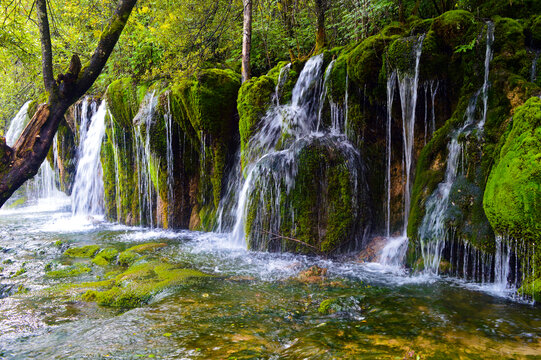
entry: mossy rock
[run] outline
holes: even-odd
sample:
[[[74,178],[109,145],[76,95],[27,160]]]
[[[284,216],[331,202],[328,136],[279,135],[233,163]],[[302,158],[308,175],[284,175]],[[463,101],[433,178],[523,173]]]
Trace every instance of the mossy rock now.
[[[70,277],[74,277],[91,272],[91,268],[85,264],[76,264],[62,269],[45,272],[47,277],[56,279]]]
[[[541,277],[539,277],[535,279],[527,279],[517,291],[518,294],[527,296],[528,297],[536,302],[537,302],[541,301]],[[536,269],[537,270],[540,268]]]
[[[122,266],[129,266],[141,257],[138,253],[131,251],[127,250],[122,252],[118,255],[118,264]]]
[[[494,38],[495,36],[493,49],[495,53],[514,53],[525,48],[524,26],[518,20],[496,16],[493,19],[495,25]]]
[[[253,78],[243,83],[238,93],[237,106],[239,117],[239,128],[241,144],[241,152],[245,152],[248,142],[258,126],[260,120],[263,116],[271,103],[273,93],[274,93],[276,84],[272,77],[265,75],[258,78]],[[243,166],[247,165],[243,161]]]
[[[474,17],[470,12],[462,10],[452,10],[454,11],[449,11],[434,19],[430,30],[433,31],[439,43],[438,48],[449,51],[454,51],[457,46],[469,43],[477,29],[476,23]]]
[[[116,259],[118,252],[116,249],[112,248],[107,248],[102,250],[101,250],[92,261],[94,263],[97,265],[101,266],[105,266],[109,265],[112,261]]]
[[[537,16],[532,17],[528,30],[530,37],[531,46],[535,47],[537,49],[541,49],[541,15],[537,15]]]
[[[303,141],[294,144],[298,166],[293,185],[286,183],[287,176],[283,178],[269,173],[283,174],[289,170],[280,168],[281,164],[280,159],[270,157],[265,159],[266,163],[258,165],[260,173],[249,194],[247,216],[245,232],[247,236],[248,247],[255,250],[276,251],[288,251],[304,253],[331,253],[343,251],[351,244],[370,217],[366,205],[365,181],[362,172],[356,173],[357,159],[340,146],[317,140]],[[271,233],[285,235],[282,237],[268,234],[269,228]],[[288,240],[287,237],[298,240]]]
[[[146,244],[142,244],[131,247],[127,250],[135,253],[139,253],[152,252],[165,247],[168,245],[164,243],[144,243]]]
[[[349,77],[352,82],[356,83],[358,88],[363,88],[366,86],[374,95],[370,97],[371,102],[375,102],[379,98],[384,98],[386,89],[384,85],[380,82],[379,75],[383,67],[384,50],[392,41],[397,39],[397,36],[388,37],[383,35],[375,35],[364,40],[354,49],[349,53],[344,55],[347,59],[347,70]]]
[[[64,253],[65,256],[76,258],[93,258],[100,249],[101,248],[97,245],[89,245],[85,246],[67,249]]]
[[[108,88],[105,97],[111,113],[115,122],[125,130],[130,130],[132,126],[132,120],[135,116],[139,108],[140,100],[137,94],[137,89],[134,81],[130,78],[122,78],[111,83]]]
[[[153,262],[132,265],[128,270],[116,276],[112,282],[110,288],[103,290],[89,290],[83,294],[83,299],[87,301],[95,302],[100,305],[127,309],[137,307],[146,304],[151,300],[153,296],[167,288],[184,284],[190,279],[206,277],[210,276],[199,271],[190,269],[184,269],[172,264]]]
[[[533,241],[541,239],[541,100],[535,97],[530,99],[516,111],[513,120],[512,130],[507,137],[488,179],[484,196],[484,208],[487,216],[494,229],[499,233],[510,235],[517,238],[529,239]]]

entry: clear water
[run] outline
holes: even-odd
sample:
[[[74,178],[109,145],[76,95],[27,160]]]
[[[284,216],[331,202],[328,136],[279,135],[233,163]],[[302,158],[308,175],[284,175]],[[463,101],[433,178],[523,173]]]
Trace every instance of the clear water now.
[[[41,207],[0,211],[0,257],[3,268],[0,277],[0,358],[13,359],[135,359],[152,356],[162,359],[395,359],[402,359],[412,351],[423,359],[496,359],[539,358],[541,351],[541,312],[538,307],[511,301],[480,285],[432,276],[414,277],[378,264],[362,264],[350,259],[334,259],[254,252],[228,247],[226,234],[154,230],[103,223],[93,223],[84,218],[72,218],[69,203],[54,202]],[[55,244],[59,240],[73,245],[96,244],[123,247],[151,241],[167,242],[160,257],[216,276],[207,280],[167,291],[159,295],[148,305],[125,312],[69,298],[46,290],[65,281],[44,278],[44,266],[51,261],[65,261]],[[305,284],[291,279],[312,265],[328,268],[328,280],[323,284]],[[337,297],[342,308],[333,314],[325,315],[318,312],[320,302]],[[92,273],[69,281],[90,281],[101,273],[95,268]],[[25,263],[26,273],[12,276]],[[20,284],[29,289],[25,294],[17,293]]]

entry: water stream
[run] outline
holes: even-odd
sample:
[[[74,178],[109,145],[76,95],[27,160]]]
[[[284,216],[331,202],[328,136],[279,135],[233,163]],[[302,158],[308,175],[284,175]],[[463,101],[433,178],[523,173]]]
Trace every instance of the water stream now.
[[[402,358],[412,351],[423,359],[459,358],[468,359],[514,359],[538,356],[541,351],[541,315],[538,308],[493,296],[480,285],[473,286],[454,279],[438,278],[412,278],[402,273],[391,273],[374,264],[361,264],[346,258],[333,260],[287,254],[251,252],[226,247],[226,234],[152,230],[105,223],[81,225],[73,220],[69,205],[51,212],[38,208],[0,211],[0,259],[3,264],[0,273],[0,357],[8,359],[52,358],[73,359],[101,358],[130,359],[155,357],[162,359],[219,359],[223,358],[314,359]],[[161,259],[214,275],[206,280],[170,289],[157,295],[149,305],[127,311],[98,306],[67,295],[63,291],[69,283],[95,280],[109,270],[94,266],[92,272],[77,278],[53,279],[45,276],[45,265],[64,266],[74,261],[61,255],[66,247],[94,244],[122,249],[150,241],[168,244],[159,254]],[[306,284],[293,279],[303,270],[314,264],[328,269],[328,280],[322,284]],[[318,311],[325,300],[332,301],[331,313]]]
[[[75,215],[103,215],[104,211],[103,194],[104,194],[102,169],[100,159],[101,145],[105,131],[105,119],[107,112],[107,108],[104,100],[90,119],[83,114],[80,125],[80,135],[79,156],[72,194],[72,213]],[[83,113],[86,114],[87,109],[83,101]],[[89,120],[91,124],[86,123]]]

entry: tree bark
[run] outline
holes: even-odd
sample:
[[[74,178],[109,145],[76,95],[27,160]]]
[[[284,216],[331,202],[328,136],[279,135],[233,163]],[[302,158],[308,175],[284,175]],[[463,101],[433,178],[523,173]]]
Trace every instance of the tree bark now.
[[[327,9],[327,0],[315,0],[316,11],[317,19],[317,27],[316,40],[315,53],[317,53],[326,46],[325,18],[325,14]]]
[[[250,55],[251,49],[252,18],[252,0],[243,0],[244,5],[243,16],[243,37],[242,60],[242,83],[250,79],[251,75]]]
[[[54,81],[52,61],[52,50],[49,25],[47,11],[47,5],[46,0],[36,0],[36,9],[38,26],[40,34],[40,39],[42,51],[42,66],[44,85],[46,90],[49,91],[54,88]]]
[[[6,145],[5,141],[0,143],[0,208],[15,191],[27,180],[36,175],[49,150],[59,125],[62,120],[67,109],[90,88],[101,72],[107,61],[124,27],[137,0],[122,0],[119,4],[90,61],[83,73],[79,75],[80,65],[78,57],[74,56],[70,65],[70,70],[67,74],[59,76],[55,83],[52,68],[52,54],[46,0],[36,0],[38,24],[42,46],[43,75],[45,87],[49,95],[48,103],[40,106],[12,148]]]

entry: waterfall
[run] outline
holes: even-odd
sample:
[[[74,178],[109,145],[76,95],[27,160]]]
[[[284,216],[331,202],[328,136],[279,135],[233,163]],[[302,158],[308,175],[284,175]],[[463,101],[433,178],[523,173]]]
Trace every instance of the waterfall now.
[[[419,228],[419,234],[422,255],[424,262],[424,273],[437,274],[439,270],[440,261],[445,247],[451,240],[446,224],[449,207],[449,198],[451,189],[460,171],[459,165],[463,154],[463,149],[458,139],[462,135],[471,133],[473,124],[476,122],[475,113],[479,96],[481,96],[483,105],[482,116],[477,122],[476,128],[482,131],[486,118],[488,109],[489,67],[492,56],[492,46],[494,39],[494,25],[491,21],[487,23],[487,38],[485,62],[484,83],[471,99],[464,116],[465,120],[463,126],[452,133],[448,148],[448,156],[444,179],[429,197],[425,204],[425,215]],[[475,273],[480,266],[475,263],[478,255],[472,257],[468,250],[470,244],[466,243],[463,255],[463,277],[467,278],[469,269],[472,268]],[[475,264],[467,264],[470,257]],[[476,280],[477,274],[472,274],[473,279]],[[462,163],[464,169],[464,159]]]
[[[158,97],[153,92],[146,94],[139,111],[133,121],[135,125],[134,147],[136,152],[136,160],[138,172],[139,213],[139,220],[140,224],[145,224],[151,227],[156,227],[156,222],[159,190],[154,189],[153,180],[155,181],[157,187],[159,183],[158,178],[158,172],[160,167],[159,160],[154,157],[151,153],[150,144],[150,129],[153,124]]]
[[[387,113],[386,136],[386,173],[385,180],[386,190],[385,233],[388,240],[380,255],[380,264],[388,266],[401,266],[407,250],[408,239],[407,234],[407,227],[409,214],[411,191],[411,183],[414,143],[414,133],[417,102],[420,61],[425,34],[418,38],[413,47],[414,65],[413,73],[392,71],[387,80]],[[403,145],[403,172],[406,180],[404,186],[404,212],[402,234],[398,237],[391,238],[391,175],[391,158],[392,140],[391,136],[392,120],[392,111],[395,88],[397,81],[398,83],[401,105]]]
[[[387,114],[386,137],[386,177],[385,181],[386,185],[386,211],[385,215],[386,233],[386,237],[389,238],[390,237],[391,195],[391,149],[392,141],[391,137],[392,119],[392,108],[396,83],[396,72],[392,72],[387,81]]]
[[[489,21],[487,24],[487,28],[486,47],[484,67],[485,67],[484,74],[484,82],[482,88],[483,110],[483,115],[482,119],[478,124],[478,129],[483,130],[487,115],[488,107],[489,76],[489,66],[493,56],[492,51],[492,47],[494,40],[494,23]]]
[[[22,132],[25,126],[29,119],[28,109],[31,101],[27,101],[20,109],[13,119],[11,120],[10,125],[5,136],[7,146],[13,146]]]
[[[475,122],[475,110],[477,106],[477,101],[479,94],[479,90],[470,101],[465,114],[465,120],[463,126],[452,134],[452,138],[447,147],[448,153],[447,163],[443,182],[439,183],[437,187],[427,200],[425,206],[426,210],[425,215],[419,228],[419,236],[421,243],[421,248],[425,272],[434,274],[438,273],[439,266],[442,253],[447,237],[446,217],[449,206],[449,197],[452,186],[458,175],[459,171],[459,164],[463,149],[458,140],[461,134],[470,133],[472,124]]]
[[[100,158],[101,147],[104,134],[105,134],[105,119],[107,112],[106,104],[103,100],[96,113],[92,115],[87,131],[86,129],[86,115],[83,114],[81,118],[80,135],[79,156],[72,194],[72,215],[100,215],[104,213],[103,202],[103,196],[104,192],[103,187],[102,168]]]
[[[289,73],[291,67],[291,63],[288,63],[288,64],[282,67],[280,71],[274,94],[275,100],[276,105],[279,106],[280,104],[280,98],[283,87],[287,81]]]
[[[414,47],[415,63],[413,78],[410,74],[398,72],[398,79],[402,113],[402,126],[404,150],[404,160],[405,164],[404,169],[405,176],[404,197],[404,215],[403,236],[406,236],[410,208],[411,186],[411,172],[413,159],[414,139],[414,133],[418,87],[418,83],[420,59],[422,52],[422,46],[425,35],[424,35],[419,38]]]
[[[231,243],[241,247],[246,245],[246,232],[248,212],[249,208],[255,209],[255,214],[250,220],[252,224],[256,224],[263,234],[249,234],[256,246],[266,239],[266,232],[279,233],[282,219],[285,215],[280,212],[284,207],[291,224],[295,224],[295,209],[281,203],[283,193],[288,194],[295,186],[295,179],[298,169],[298,158],[301,151],[311,146],[331,147],[348,159],[347,164],[353,177],[357,176],[359,165],[359,154],[347,140],[343,130],[343,111],[337,112],[327,92],[328,83],[334,62],[330,63],[323,73],[323,55],[317,55],[307,61],[293,89],[291,103],[280,105],[275,101],[260,121],[261,127],[252,136],[244,153],[246,177],[238,193],[238,200],[235,212],[236,221],[230,236]],[[328,99],[331,110],[331,124],[327,127],[323,119],[323,106]],[[358,190],[355,185],[353,191],[355,197]]]
[[[42,199],[46,199],[59,196],[61,193],[57,187],[57,168],[53,169],[46,158],[41,165],[36,175],[30,180],[26,182],[23,190],[18,191],[19,196],[26,197],[28,201],[34,202]],[[13,146],[16,142],[30,119],[31,115],[28,111],[31,101],[27,101],[21,108],[12,120],[6,134],[6,145]],[[54,162],[56,165],[58,153],[55,143],[56,137],[53,141],[53,154]],[[17,197],[16,194],[13,198]]]
[[[535,82],[537,79],[537,63],[541,50],[540,52],[539,50],[535,52],[534,60],[533,58],[531,69],[531,82]]]
[[[501,236],[496,236],[496,248],[494,266],[494,284],[496,289],[500,292],[504,292],[508,287],[508,279],[510,272],[510,251],[509,246],[505,240],[504,242]]]
[[[259,177],[254,173],[262,171],[262,167],[257,165],[264,159],[278,153],[272,151],[281,137],[283,130],[288,131],[295,138],[299,138],[302,134],[310,133],[314,126],[314,121],[320,116],[313,117],[314,112],[319,115],[319,104],[321,83],[320,79],[323,63],[323,56],[319,55],[309,59],[305,65],[293,90],[291,104],[279,106],[271,106],[262,120],[262,128],[252,136],[247,147],[245,156],[250,162],[246,170],[247,176],[239,194],[236,212],[236,221],[231,236],[232,243],[239,246],[245,246],[245,226],[249,196],[255,185],[254,181]],[[296,169],[291,168],[289,173],[285,173],[287,187],[291,190]],[[285,153],[282,158],[286,163],[291,158]],[[280,188],[275,195],[279,199]],[[259,153],[264,155],[258,157]]]
[[[174,185],[174,165],[173,142],[173,135],[172,131],[173,125],[173,117],[171,111],[170,97],[170,93],[167,93],[167,104],[166,111],[164,115],[164,119],[166,134],[166,154],[167,176],[167,198],[168,196],[167,221],[168,227],[170,226],[173,219],[173,215],[174,193],[173,189]]]

